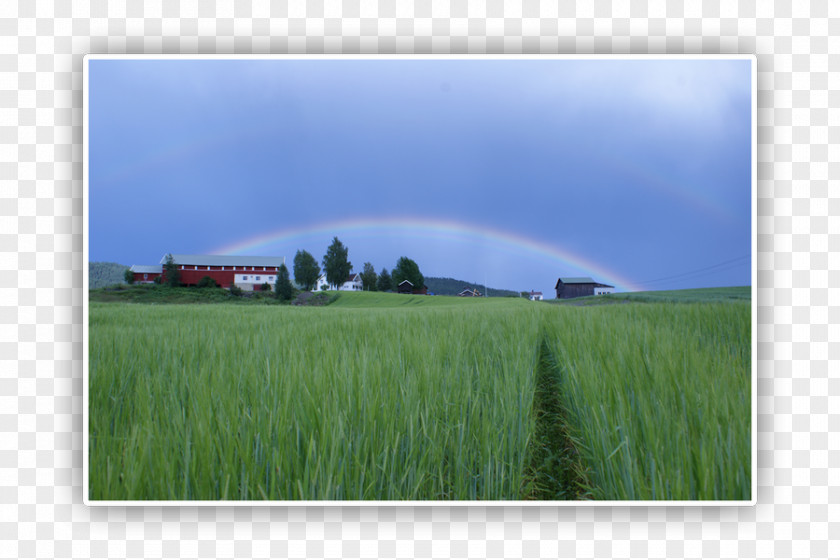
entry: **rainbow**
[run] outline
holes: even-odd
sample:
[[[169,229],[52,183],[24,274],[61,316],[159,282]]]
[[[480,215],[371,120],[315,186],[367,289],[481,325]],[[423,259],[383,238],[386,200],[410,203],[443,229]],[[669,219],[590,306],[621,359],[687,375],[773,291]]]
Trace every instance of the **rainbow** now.
[[[650,166],[643,166],[629,158],[613,153],[599,155],[602,161],[612,168],[616,172],[628,178],[637,180],[644,188],[649,189],[662,196],[669,197],[696,210],[701,211],[718,220],[731,222],[736,219],[731,210],[717,200],[711,192],[691,185],[661,170],[657,170]]]
[[[213,255],[258,254],[273,245],[316,235],[344,235],[358,233],[373,235],[398,234],[449,239],[456,241],[469,241],[495,245],[501,248],[527,254],[540,259],[549,259],[566,268],[570,267],[584,271],[598,281],[609,282],[622,291],[638,291],[642,289],[612,270],[562,248],[518,234],[507,231],[464,222],[412,217],[391,217],[387,218],[362,218],[346,219],[268,232],[209,251]],[[565,271],[560,267],[558,276]]]

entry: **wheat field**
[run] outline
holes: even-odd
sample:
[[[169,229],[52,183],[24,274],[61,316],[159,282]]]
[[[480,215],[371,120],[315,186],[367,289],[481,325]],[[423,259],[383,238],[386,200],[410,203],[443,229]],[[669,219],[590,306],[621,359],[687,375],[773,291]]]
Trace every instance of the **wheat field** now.
[[[750,303],[642,303],[576,308],[503,298],[478,300],[389,294],[343,294],[334,305],[323,307],[90,303],[87,432],[90,500],[450,500],[598,499],[607,500],[749,500],[751,481]],[[535,458],[568,452],[570,461],[553,463],[576,470],[577,492],[535,493],[536,481],[561,479]],[[543,414],[544,400],[534,398],[537,386],[550,378],[557,415]],[[558,424],[555,437],[534,436],[546,422]]]

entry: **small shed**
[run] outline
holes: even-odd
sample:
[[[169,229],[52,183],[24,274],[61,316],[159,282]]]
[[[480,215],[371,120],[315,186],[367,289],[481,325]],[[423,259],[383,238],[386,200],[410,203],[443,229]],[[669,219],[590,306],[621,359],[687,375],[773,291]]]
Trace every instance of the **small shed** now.
[[[529,300],[534,301],[541,301],[543,300],[543,296],[542,292],[536,292],[532,290],[529,294]]]
[[[403,294],[409,294],[413,293],[414,289],[414,285],[410,281],[406,279],[399,284],[397,289],[398,293]]]

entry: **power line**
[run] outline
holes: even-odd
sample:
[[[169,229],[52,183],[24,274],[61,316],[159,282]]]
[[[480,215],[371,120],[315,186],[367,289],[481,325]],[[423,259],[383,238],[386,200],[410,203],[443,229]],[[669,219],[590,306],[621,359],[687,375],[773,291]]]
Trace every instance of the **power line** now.
[[[638,285],[651,284],[698,275],[702,276],[711,273],[711,271],[718,272],[739,266],[746,259],[750,259],[752,255],[746,255],[698,269],[666,277],[638,282],[633,283]]]
[[[724,267],[713,270],[691,274],[672,281],[691,281],[712,275],[715,275],[725,271],[741,267],[744,265],[740,263],[735,263]],[[662,282],[668,282],[667,280],[644,285],[645,288],[655,288],[664,284]]]
[[[739,266],[743,264],[743,260],[749,258],[749,256],[744,256],[726,261],[698,269],[674,275],[646,281],[638,282],[635,284],[652,284],[677,279],[701,275],[706,275],[713,272],[719,272]]]

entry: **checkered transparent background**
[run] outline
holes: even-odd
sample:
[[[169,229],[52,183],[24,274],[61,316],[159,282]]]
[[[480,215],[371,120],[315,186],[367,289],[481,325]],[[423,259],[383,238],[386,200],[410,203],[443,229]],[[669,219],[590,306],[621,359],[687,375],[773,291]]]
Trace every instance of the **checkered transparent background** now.
[[[356,558],[389,557],[806,558],[840,557],[840,436],[840,382],[838,378],[840,299],[840,261],[840,4],[829,2],[692,3],[631,1],[610,3],[532,2],[410,2],[369,1],[221,3],[132,2],[50,3],[0,1],[0,476],[0,557],[303,557]],[[652,507],[648,508],[459,507],[87,508],[82,503],[82,288],[83,250],[82,55],[89,53],[734,53],[758,55],[758,372],[759,504],[753,508]]]

